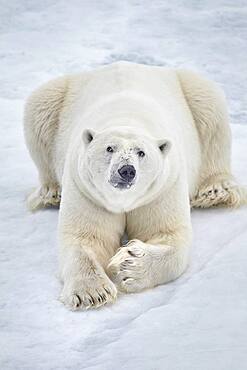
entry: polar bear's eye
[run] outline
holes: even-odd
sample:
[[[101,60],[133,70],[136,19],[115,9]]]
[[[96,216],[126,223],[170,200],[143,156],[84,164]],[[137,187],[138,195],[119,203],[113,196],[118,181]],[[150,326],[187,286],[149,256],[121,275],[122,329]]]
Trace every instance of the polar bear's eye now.
[[[140,157],[144,157],[145,155],[145,153],[144,152],[140,150],[140,151],[137,152],[138,156]]]
[[[114,150],[113,149],[111,146],[108,146],[106,150],[107,150],[107,152],[113,153]]]
[[[144,157],[145,155],[145,153],[144,152],[140,150],[140,151],[137,152],[138,156],[140,157]]]

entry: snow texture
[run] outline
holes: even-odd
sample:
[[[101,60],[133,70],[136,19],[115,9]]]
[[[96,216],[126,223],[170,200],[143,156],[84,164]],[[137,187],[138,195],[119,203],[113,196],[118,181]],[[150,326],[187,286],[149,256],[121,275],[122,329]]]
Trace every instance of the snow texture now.
[[[41,83],[62,74],[79,71],[118,60],[127,60],[149,64],[191,68],[204,73],[222,85],[228,98],[233,132],[233,170],[238,179],[247,184],[246,162],[247,126],[246,66],[247,10],[246,1],[157,0],[151,1],[78,0],[8,1],[0,0],[0,140],[1,178],[0,182],[1,252],[0,288],[1,292],[0,313],[0,370],[48,370],[53,369],[130,370],[245,370],[247,365],[247,209],[194,211],[192,215],[194,234],[190,266],[187,272],[177,281],[140,294],[121,296],[116,304],[96,311],[70,313],[57,300],[60,286],[55,276],[57,265],[56,235],[58,211],[47,210],[32,214],[26,210],[25,197],[38,182],[37,173],[25,147],[22,130],[22,117],[24,101],[30,92]]]

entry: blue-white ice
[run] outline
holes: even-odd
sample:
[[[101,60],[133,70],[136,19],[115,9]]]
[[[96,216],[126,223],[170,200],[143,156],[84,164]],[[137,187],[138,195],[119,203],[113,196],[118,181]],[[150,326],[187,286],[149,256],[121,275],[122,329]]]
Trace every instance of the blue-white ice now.
[[[54,209],[31,214],[26,211],[24,197],[37,182],[37,173],[25,148],[22,131],[22,116],[24,100],[36,86],[58,75],[87,69],[121,59],[150,64],[192,68],[204,73],[221,84],[228,98],[233,132],[233,169],[238,179],[247,184],[247,93],[247,44],[247,1],[199,0],[157,0],[151,1],[77,0],[22,0],[0,1],[0,157],[1,161],[0,196],[1,239],[0,302],[0,369],[5,370],[70,370],[79,369],[102,370],[245,370],[247,362],[247,209],[198,211],[193,212],[194,239],[190,269],[176,282],[136,295],[122,296],[115,305],[95,311],[73,313],[68,311],[56,300],[60,288],[55,276],[57,264],[56,231],[58,213]]]

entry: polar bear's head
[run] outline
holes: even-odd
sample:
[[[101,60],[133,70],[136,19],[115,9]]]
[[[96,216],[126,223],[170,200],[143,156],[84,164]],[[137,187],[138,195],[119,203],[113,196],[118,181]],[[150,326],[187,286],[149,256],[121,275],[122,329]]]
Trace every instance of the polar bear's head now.
[[[169,174],[169,162],[167,159],[167,154],[171,146],[170,140],[164,139],[156,139],[135,130],[129,127],[122,127],[114,129],[110,128],[100,132],[89,129],[84,130],[82,137],[84,143],[82,150],[79,150],[78,163],[78,176],[83,187],[92,198],[111,212],[126,212],[144,204],[154,197],[163,186]]]

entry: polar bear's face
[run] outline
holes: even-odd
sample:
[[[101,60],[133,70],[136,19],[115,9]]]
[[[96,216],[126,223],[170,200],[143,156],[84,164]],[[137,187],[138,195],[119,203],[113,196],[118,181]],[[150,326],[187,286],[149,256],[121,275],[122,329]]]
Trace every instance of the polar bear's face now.
[[[135,208],[146,202],[148,198],[161,188],[169,173],[169,166],[165,159],[171,143],[167,140],[159,140],[143,135],[122,128],[120,129],[108,129],[102,132],[97,133],[92,130],[85,130],[83,134],[84,149],[79,156],[79,176],[83,185],[87,190],[91,197],[103,204],[105,208],[113,212],[125,212]]]

